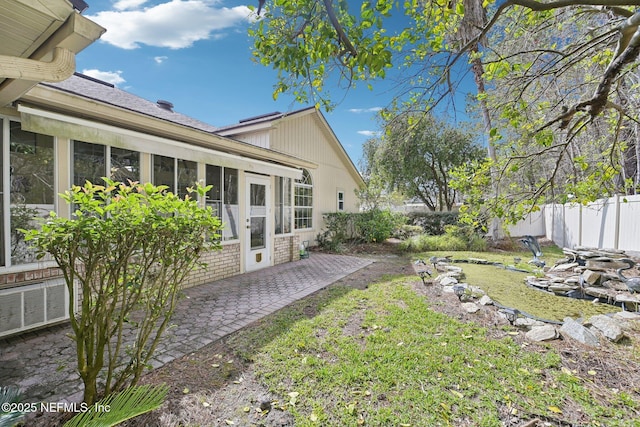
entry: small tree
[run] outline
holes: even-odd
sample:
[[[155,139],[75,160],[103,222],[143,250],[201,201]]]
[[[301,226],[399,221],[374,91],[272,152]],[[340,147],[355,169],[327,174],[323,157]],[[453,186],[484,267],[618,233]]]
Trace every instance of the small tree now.
[[[104,380],[104,396],[130,385],[135,385],[146,367],[168,325],[177,303],[181,284],[194,267],[201,264],[199,259],[204,250],[219,249],[219,233],[222,224],[210,208],[202,208],[189,195],[183,199],[166,191],[166,187],[135,183],[123,184],[105,178],[106,186],[94,185],[88,182],[82,187],[75,186],[60,197],[75,208],[74,219],[61,218],[52,213],[40,230],[24,231],[27,239],[38,251],[40,257],[49,253],[58,264],[64,275],[70,298],[69,313],[76,349],[78,370],[84,383],[84,401],[91,406],[98,398],[98,379]],[[125,343],[125,330],[133,328],[135,335],[133,343]],[[196,192],[203,198],[207,189],[197,185]],[[77,313],[74,307],[77,299],[79,303]]]
[[[485,154],[484,150],[474,139],[474,135],[464,127],[454,127],[431,115],[402,114],[395,117],[386,124],[386,133],[384,139],[376,148],[371,168],[373,176],[378,176],[380,181],[386,183],[388,191],[398,190],[407,197],[420,199],[430,211],[451,211],[458,200],[457,190],[450,185],[450,172],[457,167],[482,158]]]

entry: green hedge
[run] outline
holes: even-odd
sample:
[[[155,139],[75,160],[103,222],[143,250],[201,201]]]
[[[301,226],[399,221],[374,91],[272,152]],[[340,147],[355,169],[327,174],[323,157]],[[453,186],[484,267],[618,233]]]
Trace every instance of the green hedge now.
[[[422,227],[424,233],[432,236],[445,234],[445,227],[448,225],[457,225],[459,216],[458,212],[414,212],[407,214],[408,219],[407,223],[411,225]]]

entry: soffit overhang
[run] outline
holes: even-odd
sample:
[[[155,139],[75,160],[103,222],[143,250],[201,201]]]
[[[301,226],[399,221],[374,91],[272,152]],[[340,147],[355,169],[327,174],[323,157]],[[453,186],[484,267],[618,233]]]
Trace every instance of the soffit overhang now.
[[[44,81],[61,81],[71,76],[75,70],[75,55],[98,39],[107,30],[79,14],[68,0],[3,0],[0,5],[0,108],[9,105],[37,84]]]

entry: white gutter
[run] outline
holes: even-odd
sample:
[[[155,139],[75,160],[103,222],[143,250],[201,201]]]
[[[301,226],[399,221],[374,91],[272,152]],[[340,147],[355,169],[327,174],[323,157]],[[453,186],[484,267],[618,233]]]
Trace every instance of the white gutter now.
[[[69,50],[57,47],[53,52],[53,57],[52,61],[48,62],[11,56],[0,55],[0,78],[6,78],[26,80],[38,82],[42,81],[53,82],[60,82],[72,76],[75,70],[75,54]]]

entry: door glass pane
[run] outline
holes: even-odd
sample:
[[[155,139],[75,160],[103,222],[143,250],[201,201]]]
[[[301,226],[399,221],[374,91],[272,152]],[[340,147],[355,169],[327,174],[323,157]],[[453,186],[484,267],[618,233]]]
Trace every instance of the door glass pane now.
[[[251,249],[263,248],[265,245],[264,237],[265,233],[266,199],[266,186],[258,184],[250,184],[250,195],[251,239]]]
[[[265,195],[266,189],[264,185],[252,184],[250,186],[250,210],[251,208],[250,216],[263,216],[266,214],[266,210]]]
[[[259,249],[265,247],[264,231],[265,227],[265,217],[251,217],[251,249]]]
[[[53,137],[25,131],[23,131],[19,122],[11,122],[10,137],[10,200],[11,204],[10,213],[11,264],[22,264],[36,261],[34,251],[24,241],[24,235],[18,229],[29,229],[37,226],[36,216],[47,216],[54,208],[54,158]]]
[[[276,177],[275,204],[275,234],[291,233],[291,178]]]

